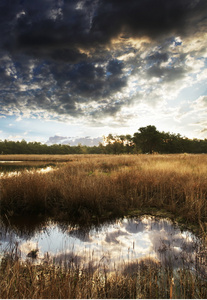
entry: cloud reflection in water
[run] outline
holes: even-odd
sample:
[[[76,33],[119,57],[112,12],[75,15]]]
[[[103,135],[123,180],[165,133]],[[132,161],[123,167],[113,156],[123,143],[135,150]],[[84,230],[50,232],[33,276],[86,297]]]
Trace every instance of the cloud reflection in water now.
[[[183,232],[169,220],[165,219],[158,219],[148,216],[138,219],[136,218],[119,220],[113,223],[104,225],[99,228],[87,229],[83,230],[69,227],[64,230],[55,224],[50,224],[43,230],[38,232],[30,239],[13,235],[13,240],[18,240],[21,251],[22,258],[25,258],[30,249],[29,245],[38,245],[40,259],[51,259],[57,263],[64,263],[87,266],[91,265],[95,268],[105,265],[109,269],[119,265],[120,263],[124,263],[136,261],[142,258],[152,258],[165,263],[171,263],[173,267],[177,267],[187,264],[194,263],[199,241],[194,235],[187,231]],[[2,246],[6,246],[9,242],[8,233],[2,236]]]

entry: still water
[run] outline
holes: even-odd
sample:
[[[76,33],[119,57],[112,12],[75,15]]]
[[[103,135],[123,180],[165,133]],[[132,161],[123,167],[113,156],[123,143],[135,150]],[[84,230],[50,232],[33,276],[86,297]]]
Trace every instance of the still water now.
[[[56,164],[50,162],[38,161],[0,161],[0,178],[3,177],[7,176],[8,177],[18,176],[22,171],[33,172],[34,169],[41,173],[48,172],[52,171],[57,166],[57,162]]]
[[[118,268],[128,263],[138,261],[144,258],[149,258],[154,260],[163,264],[171,264],[174,268],[183,267],[188,267],[195,270],[198,259],[201,259],[201,254],[204,249],[200,240],[189,231],[182,231],[168,219],[160,219],[149,216],[144,216],[141,218],[125,219],[119,219],[112,223],[105,224],[98,227],[81,229],[74,227],[49,223],[35,231],[29,233],[24,230],[9,229],[2,224],[0,229],[1,237],[0,235],[1,242],[0,249],[1,253],[18,248],[18,255],[23,259],[29,259],[28,254],[33,250],[37,250],[37,258],[32,262],[50,262],[58,264],[67,264],[86,267],[90,264],[96,267],[104,266],[104,268],[111,269]],[[203,264],[203,272],[206,272],[206,266]]]

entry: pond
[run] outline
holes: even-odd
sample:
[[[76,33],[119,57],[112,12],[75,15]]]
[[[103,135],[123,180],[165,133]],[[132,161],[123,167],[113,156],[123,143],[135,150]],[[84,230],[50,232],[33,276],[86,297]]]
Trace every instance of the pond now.
[[[200,240],[189,231],[181,231],[178,226],[168,219],[160,219],[150,216],[144,216],[140,218],[121,219],[95,227],[82,229],[78,227],[73,227],[69,225],[59,225],[50,222],[40,226],[35,230],[35,226],[30,230],[20,226],[7,227],[2,223],[0,230],[1,236],[1,241],[0,250],[2,254],[6,251],[15,252],[22,260],[29,259],[36,263],[44,262],[46,263],[63,264],[69,266],[78,266],[82,267],[93,266],[93,268],[102,268],[109,270],[125,268],[127,264],[137,262],[142,259],[150,259],[165,265],[169,265],[174,268],[178,268],[182,267],[194,270],[198,269],[198,262],[200,262],[200,270],[206,277],[206,250]]]
[[[57,163],[48,162],[40,161],[0,161],[0,177],[7,175],[9,177],[18,175],[21,171],[26,170],[31,172],[35,169],[39,171],[37,172],[48,172],[53,170],[57,165]]]

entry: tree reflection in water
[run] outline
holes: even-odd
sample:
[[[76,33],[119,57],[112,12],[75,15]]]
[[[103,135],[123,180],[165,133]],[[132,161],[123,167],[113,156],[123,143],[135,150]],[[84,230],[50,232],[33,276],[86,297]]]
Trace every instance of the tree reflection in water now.
[[[47,223],[43,220],[38,224],[33,224],[32,230],[29,230],[29,226],[22,219],[22,225],[16,223],[9,227],[2,224],[1,233],[1,253],[10,249],[18,243],[19,253],[21,253],[21,259],[28,259],[28,253],[38,248],[37,263],[44,261],[71,266],[82,266],[86,267],[90,265],[94,269],[102,267],[108,270],[112,270],[115,268],[121,268],[127,271],[127,264],[136,265],[137,262],[144,258],[150,259],[155,263],[165,264],[174,268],[187,267],[192,270],[197,267],[198,258],[203,250],[201,241],[194,235],[188,231],[182,231],[168,219],[160,219],[149,216],[138,218],[117,220],[113,223],[105,224],[99,227],[87,228],[82,228],[67,226],[62,226],[52,223]]]

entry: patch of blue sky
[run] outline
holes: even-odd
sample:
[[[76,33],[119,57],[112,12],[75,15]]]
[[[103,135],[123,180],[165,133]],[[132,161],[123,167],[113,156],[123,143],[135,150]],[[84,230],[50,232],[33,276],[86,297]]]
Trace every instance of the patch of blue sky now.
[[[171,106],[173,106],[177,107],[181,102],[186,101],[191,101],[191,102],[196,100],[197,99],[201,96],[207,95],[207,89],[206,82],[202,81],[203,82],[193,84],[192,86],[188,87],[185,88],[181,90],[178,96],[175,98],[171,104]]]
[[[26,138],[28,131],[30,136],[30,140],[34,140],[34,138],[38,136],[40,141],[41,140],[45,140],[45,135],[50,135],[52,130],[51,131],[50,126],[45,126],[45,122],[43,121],[38,120],[34,119],[25,119],[18,121],[16,116],[7,116],[6,118],[2,118],[1,121],[1,127],[0,138],[3,139],[20,140]]]
[[[113,74],[111,72],[107,71],[106,74],[107,77],[111,76]]]

